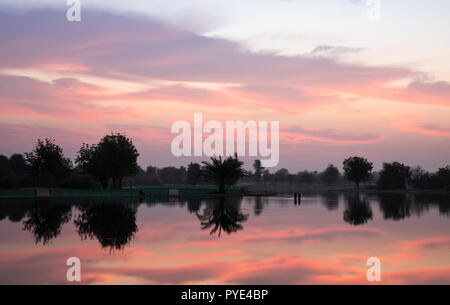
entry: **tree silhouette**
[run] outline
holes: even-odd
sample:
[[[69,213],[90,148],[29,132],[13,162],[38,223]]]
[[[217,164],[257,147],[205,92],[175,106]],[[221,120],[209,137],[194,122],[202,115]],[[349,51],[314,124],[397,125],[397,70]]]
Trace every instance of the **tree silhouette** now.
[[[346,198],[346,202],[347,206],[344,212],[343,217],[344,221],[352,225],[359,225],[367,223],[368,220],[372,219],[373,215],[372,210],[366,196],[361,197],[360,193],[350,195]]]
[[[92,203],[94,204],[84,205],[79,208],[81,212],[74,221],[79,236],[83,239],[92,239],[96,238],[99,242],[102,248],[109,248],[110,252],[116,250],[121,250],[131,241],[138,229],[136,222],[137,207],[133,204],[111,203]]]
[[[61,232],[62,227],[65,223],[69,222],[72,216],[71,210],[71,206],[66,204],[56,204],[46,200],[45,201],[39,200],[35,204],[28,212],[26,218],[23,222],[23,229],[30,232],[34,235],[36,244],[42,242],[44,245],[49,243],[53,239],[57,237]]]
[[[218,230],[218,235],[220,238],[222,230],[229,234],[243,229],[241,223],[247,220],[249,216],[240,212],[240,200],[238,201],[231,199],[227,199],[221,198],[216,201],[208,204],[203,210],[203,214],[197,213],[197,217],[201,222],[201,226],[202,230],[211,228],[210,235],[215,234]]]
[[[398,162],[391,163],[383,163],[383,168],[380,172],[380,176],[378,182],[378,186],[383,189],[404,189],[407,183],[411,178],[411,171],[410,167]]]
[[[61,178],[68,176],[72,167],[72,163],[69,159],[64,157],[63,151],[61,147],[54,143],[53,139],[46,138],[44,141],[38,139],[35,148],[30,152],[25,152],[26,161],[31,167],[34,178],[37,180],[38,184],[53,184]]]
[[[200,164],[191,162],[188,166],[187,173],[187,182],[192,185],[197,185],[201,180],[201,168]]]
[[[339,176],[339,172],[338,168],[331,164],[329,164],[327,168],[320,174],[320,179],[324,182],[329,185],[336,182],[338,180]]]
[[[371,176],[371,172],[373,168],[373,163],[369,162],[364,158],[354,156],[346,159],[343,162],[343,168],[347,179],[354,182],[358,189],[361,182],[366,181]]]
[[[255,171],[254,173],[255,179],[256,182],[259,183],[261,182],[262,175],[264,171],[265,168],[262,165],[261,160],[257,159],[255,159],[253,163],[253,167]]]
[[[121,188],[123,177],[133,175],[138,171],[137,158],[139,155],[136,148],[133,144],[132,140],[119,133],[115,134],[105,135],[98,144],[94,145],[83,144],[79,151],[76,161],[77,164],[88,173],[97,178],[105,189],[110,177],[112,180],[113,188]]]
[[[220,193],[225,193],[225,188],[234,184],[241,178],[247,176],[243,168],[242,169],[243,162],[237,159],[237,154],[233,157],[229,157],[222,161],[222,157],[217,158],[211,157],[211,162],[203,161],[203,165],[201,170],[201,174],[205,179],[206,182],[212,183],[218,186]]]

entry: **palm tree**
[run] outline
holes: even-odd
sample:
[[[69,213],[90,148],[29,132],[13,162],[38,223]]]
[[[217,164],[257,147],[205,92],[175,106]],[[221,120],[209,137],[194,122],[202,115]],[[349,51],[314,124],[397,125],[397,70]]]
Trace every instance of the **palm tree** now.
[[[211,157],[211,162],[203,161],[202,164],[201,174],[205,179],[206,182],[212,183],[218,186],[220,193],[225,193],[225,188],[232,185],[239,179],[247,175],[245,170],[242,168],[243,162],[237,159],[236,153],[234,157],[229,157],[222,161],[222,157],[217,158]]]

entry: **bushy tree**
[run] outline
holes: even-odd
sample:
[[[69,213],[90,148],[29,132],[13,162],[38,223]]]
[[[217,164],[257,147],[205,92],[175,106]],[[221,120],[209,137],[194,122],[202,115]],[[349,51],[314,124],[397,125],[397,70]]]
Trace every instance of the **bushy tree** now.
[[[378,182],[378,186],[383,189],[404,189],[411,177],[411,169],[410,167],[398,162],[393,162],[391,163],[383,163],[383,168],[380,172],[380,176]]]
[[[44,141],[38,139],[37,143],[34,149],[30,152],[25,152],[25,159],[30,166],[34,177],[39,184],[53,184],[60,179],[69,175],[72,168],[72,163],[70,159],[64,157],[63,150],[59,145],[55,144],[53,139],[46,138]]]
[[[338,168],[331,164],[329,164],[327,168],[320,174],[320,179],[325,183],[329,185],[336,182],[338,180],[339,176],[339,172]]]
[[[438,178],[441,188],[449,190],[450,188],[450,167],[448,164],[446,167],[440,168],[439,169],[436,174]]]
[[[343,168],[345,173],[345,177],[350,181],[354,182],[358,189],[361,182],[365,182],[370,178],[373,167],[373,164],[366,159],[361,157],[354,156],[346,159],[343,162]]]
[[[310,172],[305,170],[297,173],[297,181],[300,183],[312,183],[315,181],[316,177],[316,172]]]
[[[109,178],[112,179],[113,188],[121,188],[123,178],[127,176],[131,176],[135,174],[138,168],[137,163],[137,158],[139,154],[131,139],[119,133],[116,134],[106,135],[98,144],[92,145],[84,144],[80,149],[76,162],[80,167],[93,176],[99,179],[103,187],[107,187]]]

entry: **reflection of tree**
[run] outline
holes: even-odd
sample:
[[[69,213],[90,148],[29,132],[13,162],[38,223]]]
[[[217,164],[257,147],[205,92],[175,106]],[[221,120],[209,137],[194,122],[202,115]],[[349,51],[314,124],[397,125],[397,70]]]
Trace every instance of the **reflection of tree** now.
[[[197,213],[199,210],[201,206],[201,199],[191,198],[187,200],[187,208],[190,213]]]
[[[8,204],[0,204],[0,221],[6,218],[6,217],[12,222],[18,222],[22,220],[30,209],[30,205],[26,204],[21,204],[9,203],[8,201]]]
[[[77,229],[78,233],[82,239],[92,239],[96,238],[104,249],[109,247],[110,251],[117,250],[122,250],[127,243],[128,245],[138,229],[136,223],[136,216],[137,208],[135,204],[109,203],[102,203],[100,204],[93,204],[79,207],[81,214],[73,221]]]
[[[328,210],[334,210],[338,209],[339,205],[339,194],[336,192],[324,192],[326,193],[321,193],[320,195],[322,198],[322,204],[324,204]]]
[[[256,216],[260,215],[262,213],[263,207],[262,200],[260,196],[256,196],[258,197],[255,197],[254,214]]]
[[[218,236],[220,237],[222,229],[229,234],[243,229],[243,225],[239,224],[247,220],[248,216],[240,212],[240,200],[229,199],[225,199],[221,198],[214,202],[208,204],[203,210],[203,214],[196,213],[201,223],[202,230],[208,229],[212,227],[212,230],[210,231],[210,235],[215,234],[219,229]]]
[[[52,203],[48,200],[44,201],[39,200],[29,211],[26,218],[23,223],[24,225],[23,229],[32,232],[35,238],[35,242],[38,243],[42,241],[43,244],[47,244],[61,233],[62,226],[70,220],[72,216],[71,210],[71,206],[66,204],[60,204]]]
[[[354,194],[350,194],[346,199],[347,208],[344,212],[343,217],[344,221],[352,225],[359,225],[367,223],[368,219],[372,219],[372,211],[370,205],[366,196],[362,196],[358,193]]]
[[[411,201],[409,197],[404,194],[391,194],[388,193],[384,194],[379,194],[379,198],[380,204],[379,202],[380,210],[382,211],[384,219],[402,220],[402,219],[410,217],[411,207]]]
[[[447,203],[440,203],[439,206],[439,213],[440,215],[450,217],[450,203],[446,202]]]

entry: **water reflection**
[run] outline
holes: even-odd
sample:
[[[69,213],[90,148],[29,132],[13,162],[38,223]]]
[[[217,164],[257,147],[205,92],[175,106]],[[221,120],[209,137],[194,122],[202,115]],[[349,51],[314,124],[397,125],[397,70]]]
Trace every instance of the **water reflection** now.
[[[339,193],[337,192],[325,192],[321,194],[320,195],[321,198],[323,203],[329,211],[338,209],[339,205]]]
[[[223,230],[228,234],[242,230],[244,223],[249,219],[249,214],[242,212],[244,204],[246,210],[253,211],[254,216],[260,217],[263,209],[273,210],[295,208],[294,198],[278,197],[234,197],[221,199],[183,198],[146,198],[144,203],[134,199],[56,200],[0,201],[0,221],[8,220],[14,223],[22,222],[22,229],[32,234],[35,243],[49,244],[60,235],[62,228],[74,217],[73,223],[76,231],[82,240],[89,239],[97,240],[102,248],[111,251],[120,250],[130,243],[138,231],[138,226],[136,222],[138,207],[143,203],[152,209],[161,206],[186,209],[192,219],[199,220],[201,230],[208,230],[210,235],[221,235]],[[450,217],[450,194],[431,194],[362,193],[348,193],[328,192],[320,194],[305,194],[304,199],[304,212],[300,209],[297,213],[308,213],[309,205],[320,203],[327,208],[320,213],[333,215],[337,214],[338,218],[353,226],[365,225],[375,218],[389,220],[401,221],[414,215],[420,217],[433,209],[439,211],[439,216]],[[373,209],[377,204],[379,208],[379,214],[374,214]],[[340,204],[345,207],[342,214],[338,211]],[[291,213],[292,217],[296,217],[296,213]]]
[[[353,193],[345,195],[346,208],[343,214],[343,218],[346,223],[353,225],[358,225],[365,224],[373,218],[373,213],[368,200],[367,196],[358,192],[357,193]]]
[[[254,206],[253,211],[254,209],[254,215],[257,216],[261,214],[263,209],[262,197],[255,197],[254,200]]]
[[[59,235],[64,224],[70,221],[72,214],[71,206],[66,204],[53,204],[48,200],[37,200],[31,208],[26,214],[26,218],[23,222],[23,229],[32,232],[36,244],[42,242],[44,245],[50,242]]]
[[[218,236],[220,237],[222,230],[229,234],[243,229],[242,222],[245,222],[248,218],[248,214],[244,214],[240,212],[240,206],[242,199],[240,198],[228,198],[226,199],[222,198],[215,201],[210,201],[206,203],[206,207],[203,210],[202,214],[197,213],[197,217],[201,222],[201,229],[204,230],[211,228],[210,235],[216,234],[218,230]]]
[[[110,252],[116,250],[121,250],[131,241],[138,229],[136,222],[137,205],[133,203],[132,204],[112,203],[101,203],[97,204],[83,205],[79,207],[80,213],[74,221],[79,236],[83,239],[89,238],[98,240],[102,248],[109,249]]]

